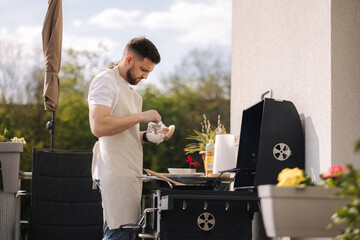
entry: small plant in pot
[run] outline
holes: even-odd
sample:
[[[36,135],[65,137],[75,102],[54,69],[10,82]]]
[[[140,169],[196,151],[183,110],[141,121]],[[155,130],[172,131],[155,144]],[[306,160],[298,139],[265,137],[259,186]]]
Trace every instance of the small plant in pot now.
[[[226,132],[225,126],[221,123],[220,119],[220,115],[218,115],[217,125],[215,129],[213,131],[211,128],[211,124],[209,120],[207,119],[205,114],[202,115],[204,119],[201,123],[201,132],[194,129],[195,135],[190,135],[185,138],[187,139],[195,141],[191,143],[190,143],[185,146],[184,151],[188,154],[198,152],[202,155],[203,162],[205,159],[205,150],[206,144],[210,141],[208,140],[213,140],[215,143],[215,136],[218,134],[225,134]]]
[[[4,136],[6,135],[8,131],[5,127],[2,134],[1,132],[0,135],[0,142],[16,142],[26,144],[26,142],[24,138],[23,137],[21,138],[14,137],[10,139],[10,141]]]
[[[360,239],[360,170],[356,169],[352,164],[341,165],[337,164],[332,166],[331,166],[327,172],[320,175],[323,182],[320,186],[327,188],[337,188],[336,197],[344,199],[348,199],[348,202],[342,207],[336,210],[331,218],[331,222],[327,228],[340,227],[341,230],[334,239],[337,240],[351,240]],[[287,187],[295,186],[295,187],[304,189],[310,185],[314,185],[301,169],[284,169],[278,176],[279,181],[278,186]],[[360,152],[360,138],[356,144],[355,150]]]

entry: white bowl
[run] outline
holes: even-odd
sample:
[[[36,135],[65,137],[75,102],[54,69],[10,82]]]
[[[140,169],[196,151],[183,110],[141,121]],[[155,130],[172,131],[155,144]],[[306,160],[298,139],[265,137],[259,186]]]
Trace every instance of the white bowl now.
[[[196,169],[194,168],[168,168],[169,173],[172,174],[191,174],[196,173]]]

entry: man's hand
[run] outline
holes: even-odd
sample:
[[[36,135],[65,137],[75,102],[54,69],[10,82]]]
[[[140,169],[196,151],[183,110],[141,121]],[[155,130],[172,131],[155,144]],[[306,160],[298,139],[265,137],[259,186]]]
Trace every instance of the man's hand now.
[[[141,115],[142,119],[141,122],[144,123],[152,122],[159,123],[161,121],[161,117],[159,113],[155,110],[147,110],[149,111],[142,112]]]
[[[118,117],[110,115],[111,108],[103,105],[91,105],[89,109],[89,113],[90,125],[92,133],[97,137],[107,136],[111,136],[122,132],[128,129],[138,123],[143,122],[141,123],[155,122],[157,123],[161,121],[161,117],[159,113],[155,110],[151,110],[134,114],[132,114],[122,117]]]
[[[165,141],[169,139],[173,134],[175,130],[175,126],[173,125],[169,125],[171,126],[167,127],[161,123],[159,124],[161,124],[164,126],[160,133],[156,134],[155,134],[152,132],[148,132],[147,131],[146,136],[148,140],[149,141],[158,145],[163,141]]]

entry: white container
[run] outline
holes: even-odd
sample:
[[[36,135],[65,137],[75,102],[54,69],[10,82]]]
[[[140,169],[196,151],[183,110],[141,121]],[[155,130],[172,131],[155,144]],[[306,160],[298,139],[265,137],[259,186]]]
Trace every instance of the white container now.
[[[237,155],[235,143],[235,136],[231,134],[217,134],[215,140],[214,162],[213,173],[215,174],[220,172],[218,171],[222,171],[232,169],[236,167],[236,159]]]
[[[310,186],[303,189],[298,189],[294,187],[277,187],[274,185],[260,185],[258,188],[258,196],[260,197],[261,209],[264,224],[266,231],[267,237],[335,237],[342,229],[343,225],[338,225],[331,228],[326,228],[331,222],[331,217],[337,209],[341,208],[349,202],[347,199],[339,199],[333,195],[339,190],[336,188],[326,188],[319,186]]]
[[[23,143],[13,142],[0,142],[0,158],[3,180],[4,193],[17,193],[19,186],[19,171],[20,159],[20,155],[23,151]]]
[[[20,155],[23,151],[23,143],[11,142],[0,142],[0,162],[2,174],[3,185],[4,191],[0,190],[0,239],[4,240],[7,239],[19,239],[20,233],[20,210],[21,198],[16,196],[20,186],[19,179],[19,175]]]
[[[194,168],[168,168],[169,173],[172,174],[182,174],[186,175],[187,174],[192,174],[196,173],[196,169]]]

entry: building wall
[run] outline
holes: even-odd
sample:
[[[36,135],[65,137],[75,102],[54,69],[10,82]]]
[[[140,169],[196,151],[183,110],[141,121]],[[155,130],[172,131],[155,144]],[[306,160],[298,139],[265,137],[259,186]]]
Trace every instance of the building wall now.
[[[232,33],[231,116],[231,133],[239,135],[242,115],[242,110],[247,108],[260,101],[260,95],[268,89],[272,89],[274,98],[288,100],[293,102],[301,116],[305,134],[306,160],[306,172],[312,175],[315,181],[319,181],[319,174],[326,171],[333,163],[344,163],[359,160],[360,153],[354,154],[354,142],[360,135],[360,108],[356,108],[360,101],[360,73],[358,69],[360,65],[359,12],[360,1],[354,0],[339,1],[323,0],[233,0]]]
[[[337,163],[352,162],[360,169],[360,153],[354,154],[353,147],[354,143],[360,136],[360,43],[360,1],[356,0],[350,0],[342,1],[332,1],[331,12],[332,19],[331,44],[332,86],[331,90],[332,120],[331,133],[332,131],[332,163]]]

